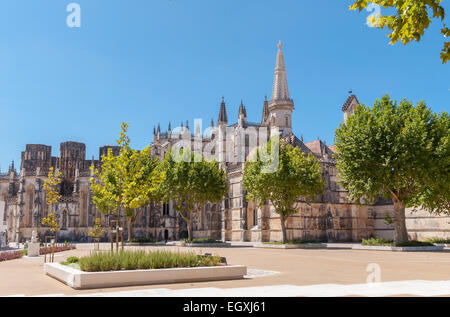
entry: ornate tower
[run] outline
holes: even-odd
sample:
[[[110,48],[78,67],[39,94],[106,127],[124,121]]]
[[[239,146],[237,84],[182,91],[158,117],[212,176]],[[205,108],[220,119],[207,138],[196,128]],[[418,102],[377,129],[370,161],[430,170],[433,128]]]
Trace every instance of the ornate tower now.
[[[281,40],[278,45],[279,50],[277,56],[274,80],[272,98],[268,105],[269,115],[268,121],[271,126],[275,126],[279,128],[282,136],[292,133],[292,112],[294,108],[294,103],[290,96],[288,86],[285,64]]]
[[[353,114],[355,109],[359,104],[359,102],[356,96],[356,95],[353,94],[349,96],[342,108],[342,110],[344,114],[344,122],[346,122],[349,116]]]
[[[247,119],[247,115],[245,106],[243,105],[243,101],[241,101],[241,104],[239,108],[238,117],[238,126],[241,127],[245,127],[246,125]]]
[[[58,166],[59,170],[62,172],[63,180],[61,184],[61,193],[65,196],[70,196],[73,192],[76,175],[76,171],[80,169],[84,169],[84,164],[86,156],[86,146],[82,143],[74,142],[68,141],[70,142],[64,142],[60,144],[60,154]]]
[[[224,97],[222,97],[222,100],[219,113],[217,124],[217,128],[216,133],[217,133],[216,148],[216,155],[218,155],[217,160],[221,163],[225,163],[226,161],[226,131],[228,123],[227,113],[226,108]]]
[[[224,99],[224,97],[222,97],[222,100],[219,113],[217,125],[220,126],[227,125],[228,123],[227,113],[226,109],[226,105]]]

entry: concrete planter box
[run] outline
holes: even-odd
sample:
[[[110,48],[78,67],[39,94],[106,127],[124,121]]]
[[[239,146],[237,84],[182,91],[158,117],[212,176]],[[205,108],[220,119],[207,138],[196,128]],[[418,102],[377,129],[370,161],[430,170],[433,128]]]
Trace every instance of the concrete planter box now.
[[[384,246],[371,246],[355,245],[351,247],[354,250],[367,250],[382,251],[386,251],[407,252],[416,252],[435,251],[442,251],[444,248],[444,246],[428,246],[406,247]]]
[[[166,244],[166,242],[162,242],[146,243],[142,243],[132,242],[128,242],[130,243],[125,243],[125,246],[165,246]]]
[[[323,243],[315,243],[295,244],[279,244],[261,243],[263,244],[258,244],[254,247],[261,248],[282,249],[326,249],[327,245]]]
[[[186,247],[194,247],[213,248],[222,248],[231,247],[231,243],[223,242],[225,243],[191,243],[181,242],[177,241],[179,242],[170,242],[165,245],[168,245]]]
[[[85,272],[57,263],[44,263],[44,273],[62,282],[75,289],[86,289],[114,287],[160,284],[179,283],[242,279],[247,273],[247,267],[238,265],[234,266],[225,266],[186,268],[157,269],[143,270],[100,272]]]
[[[450,244],[447,244],[438,243],[434,244],[437,246],[441,246],[445,248],[446,248],[450,247]]]

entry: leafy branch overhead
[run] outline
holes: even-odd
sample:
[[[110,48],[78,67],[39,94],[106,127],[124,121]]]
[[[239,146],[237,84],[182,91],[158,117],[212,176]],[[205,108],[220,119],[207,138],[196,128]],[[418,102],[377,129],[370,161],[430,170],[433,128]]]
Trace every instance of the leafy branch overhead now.
[[[381,16],[372,16],[372,25],[380,29],[387,27],[391,32],[388,34],[391,44],[401,41],[405,45],[412,41],[420,41],[431,23],[433,18],[440,20],[442,22],[441,33],[446,39],[450,35],[450,31],[445,22],[445,11],[441,4],[442,0],[358,0],[350,6],[350,10],[357,10],[361,11],[368,8],[373,3],[385,8],[390,8],[395,10],[395,14]],[[442,50],[441,55],[442,62],[445,63],[450,59],[450,42],[446,41]]]

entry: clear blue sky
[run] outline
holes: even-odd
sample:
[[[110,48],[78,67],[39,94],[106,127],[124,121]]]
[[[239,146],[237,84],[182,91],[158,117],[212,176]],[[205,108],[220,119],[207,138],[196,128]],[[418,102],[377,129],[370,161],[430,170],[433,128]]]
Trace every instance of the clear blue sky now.
[[[324,0],[320,1],[285,0],[78,0],[82,10],[82,24],[80,29],[66,27],[68,0],[2,0],[0,6],[0,107],[1,121],[0,162],[3,172],[13,158],[19,165],[21,152],[27,143],[52,145],[54,156],[59,155],[59,142],[72,140],[86,143],[88,159],[94,154],[97,159],[99,146],[116,143],[122,120],[130,123],[130,135],[133,147],[142,148],[151,143],[153,126],[159,123],[165,131],[170,120],[173,127],[188,120],[192,125],[194,118],[202,118],[209,124],[212,117],[216,122],[222,94],[226,98],[229,121],[236,121],[240,99],[244,100],[250,121],[260,121],[265,93],[270,97],[278,39],[283,41],[290,90],[296,106],[293,117],[294,132],[308,141],[321,138],[332,144],[335,129],[342,119],[341,107],[351,88],[362,103],[370,104],[387,92],[396,99],[407,98],[415,102],[423,99],[436,111],[450,111],[450,63],[442,66],[439,55],[444,39],[439,33],[440,23],[434,22],[421,42],[406,46],[389,44],[385,31],[366,27],[367,11],[360,13],[348,10],[352,0]],[[450,14],[450,4],[445,0],[445,7]]]

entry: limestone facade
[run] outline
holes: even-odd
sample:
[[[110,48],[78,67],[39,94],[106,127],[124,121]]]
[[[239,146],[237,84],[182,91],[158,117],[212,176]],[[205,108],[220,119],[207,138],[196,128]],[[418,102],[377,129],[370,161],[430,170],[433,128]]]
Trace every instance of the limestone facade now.
[[[275,126],[285,141],[299,147],[306,154],[312,152],[320,162],[326,186],[324,194],[313,204],[309,205],[300,200],[297,204],[298,213],[288,219],[287,229],[289,239],[332,241],[355,241],[370,237],[393,238],[393,227],[384,223],[385,214],[394,212],[390,201],[380,201],[375,205],[356,205],[348,202],[348,193],[338,184],[336,162],[333,158],[334,146],[328,146],[321,140],[306,142],[292,133],[292,113],[294,109],[294,102],[290,97],[284,56],[280,42],[276,62],[272,99],[263,101],[261,121],[257,123],[248,121],[246,108],[242,102],[238,111],[238,123],[229,124],[225,100],[221,102],[217,124],[213,122],[204,134],[196,123],[191,133],[188,122],[172,130],[170,122],[167,132],[162,132],[160,125],[153,132],[153,155],[161,158],[174,147],[189,147],[215,157],[228,174],[229,192],[222,202],[206,204],[193,223],[193,237],[207,237],[232,241],[281,241],[281,229],[279,219],[272,206],[267,204],[260,208],[246,198],[247,194],[242,185],[244,163],[254,148],[267,140]],[[0,174],[0,234],[3,227],[9,242],[22,242],[30,239],[35,229],[41,241],[50,233],[47,228],[40,226],[41,220],[51,212],[55,213],[60,225],[59,240],[89,241],[88,233],[92,228],[96,219],[101,217],[106,227],[113,215],[101,215],[92,202],[92,194],[90,190],[91,165],[101,170],[100,160],[86,159],[86,149],[84,144],[75,142],[65,142],[60,145],[59,157],[53,157],[51,146],[28,144],[22,153],[20,169],[18,173],[13,163],[6,174]],[[173,209],[172,204],[162,205],[150,205],[143,208],[134,226],[133,232],[135,237],[149,237],[161,239],[178,239],[187,237],[186,225]],[[407,222],[412,238],[448,236],[450,218],[431,216],[423,212],[415,213],[408,212]],[[50,166],[62,172],[64,180],[61,187],[62,200],[50,211],[45,202],[45,193],[42,187]],[[355,95],[350,95],[342,108],[345,121],[359,103]],[[104,146],[99,149],[99,158],[111,149],[115,153],[119,152],[116,146]]]

